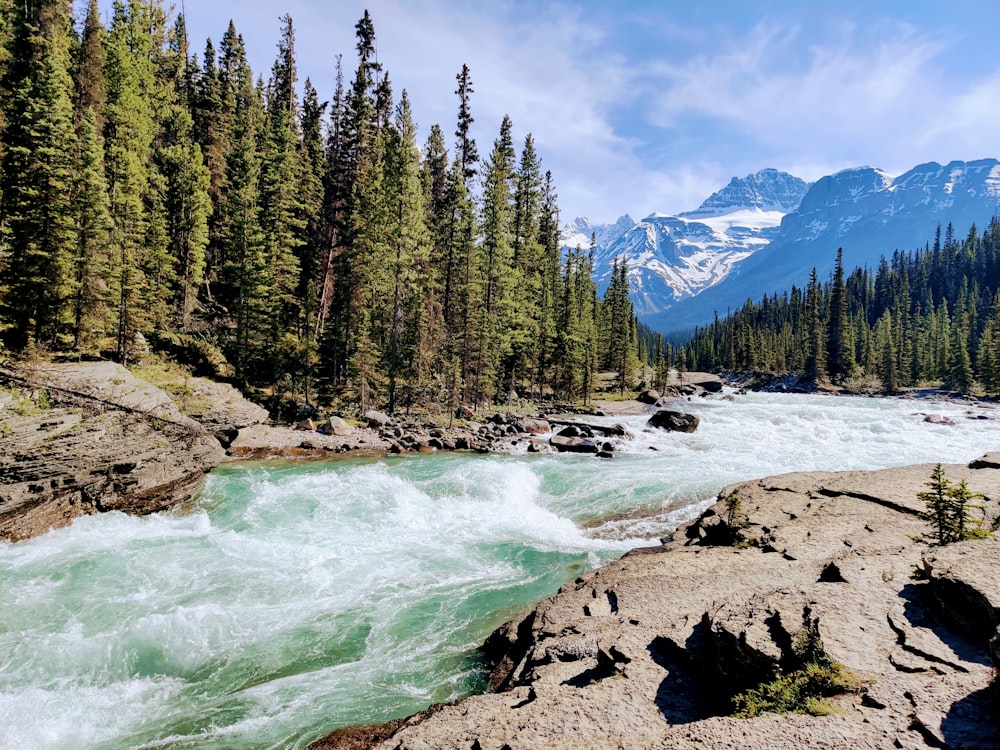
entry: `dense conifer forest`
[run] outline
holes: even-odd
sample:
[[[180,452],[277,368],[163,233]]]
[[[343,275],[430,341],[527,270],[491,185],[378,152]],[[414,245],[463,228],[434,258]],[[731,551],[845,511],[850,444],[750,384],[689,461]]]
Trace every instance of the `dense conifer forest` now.
[[[273,66],[265,78],[250,69],[242,37],[233,23],[198,55],[192,50],[182,15],[173,15],[160,0],[116,0],[106,26],[94,1],[76,10],[68,0],[0,0],[0,115],[0,337],[9,355],[107,356],[128,364],[145,345],[259,392],[285,392],[310,401],[384,405],[391,410],[414,403],[473,404],[508,400],[512,393],[588,399],[600,368],[617,370],[623,390],[638,361],[638,337],[622,265],[606,297],[598,299],[589,250],[560,253],[556,187],[527,134],[516,151],[513,122],[504,117],[492,146],[482,155],[472,135],[474,92],[472,72],[463,65],[454,82],[458,114],[453,137],[434,124],[421,147],[406,90],[397,93],[377,57],[374,22],[367,12],[356,24],[356,67],[331,58],[337,89],[321,93],[297,71],[293,20],[283,17]],[[442,96],[451,96],[452,81],[442,81]]]
[[[696,331],[687,348],[691,362],[699,367],[728,370],[793,371],[813,379],[855,387],[875,387],[891,393],[905,387],[937,383],[960,393],[1000,395],[1000,221],[995,216],[982,233],[974,226],[961,238],[950,224],[920,251],[895,251],[890,258],[883,258],[877,268],[844,269],[840,251],[831,280],[820,281],[814,271],[804,289],[793,287],[790,292],[748,302],[737,311]]]

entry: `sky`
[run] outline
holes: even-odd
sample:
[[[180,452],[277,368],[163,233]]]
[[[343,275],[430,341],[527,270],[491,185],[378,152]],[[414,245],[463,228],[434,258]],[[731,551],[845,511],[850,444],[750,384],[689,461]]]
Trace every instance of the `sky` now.
[[[375,26],[378,56],[398,95],[406,88],[423,138],[432,124],[439,122],[452,144],[457,110],[455,75],[466,63],[475,88],[471,102],[480,154],[487,156],[505,113],[511,117],[518,149],[530,131],[545,169],[552,170],[564,222],[583,215],[596,222],[610,222],[626,212],[639,219],[655,211],[671,214],[693,209],[732,178],[772,166],[810,181],[844,168],[869,165],[897,175],[921,163],[1000,157],[1000,53],[995,40],[1000,21],[999,0],[840,0],[836,3],[793,0],[632,1],[566,0],[561,2],[442,0],[174,0],[176,10],[185,12],[193,50],[201,53],[208,36],[217,42],[232,19],[245,40],[253,70],[266,78],[273,62],[283,13],[293,17],[299,78],[310,78],[323,100],[333,98],[336,56],[342,54],[346,81],[356,69],[354,26],[367,8]]]

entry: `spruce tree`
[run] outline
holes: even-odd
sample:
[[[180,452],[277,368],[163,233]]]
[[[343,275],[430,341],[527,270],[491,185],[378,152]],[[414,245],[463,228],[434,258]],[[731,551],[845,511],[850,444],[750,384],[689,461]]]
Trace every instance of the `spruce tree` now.
[[[105,109],[105,163],[113,228],[114,255],[110,288],[111,304],[116,321],[115,348],[117,360],[127,362],[135,333],[150,331],[152,311],[159,309],[162,297],[157,275],[170,272],[160,253],[150,246],[150,216],[146,200],[150,194],[152,146],[156,131],[151,95],[156,89],[152,30],[156,21],[152,7],[137,3],[126,4],[118,0],[114,4],[112,23],[109,32],[105,73],[107,84],[107,101]]]
[[[74,68],[75,91],[73,100],[76,126],[80,126],[87,113],[91,112],[95,118],[98,132],[103,128],[103,109],[106,99],[106,83],[104,77],[106,30],[100,20],[98,0],[89,0],[87,11],[81,35]]]
[[[277,55],[267,89],[266,107],[267,127],[264,134],[261,169],[261,221],[268,274],[266,294],[270,321],[270,344],[281,348],[286,333],[294,330],[301,305],[297,295],[301,269],[299,255],[305,229],[299,186],[302,172],[298,148],[299,135],[297,119],[298,105],[295,84],[297,79],[294,48],[294,30],[291,16],[285,15],[282,19],[282,29]]]
[[[514,175],[514,152],[511,135],[512,125],[510,119],[505,116],[483,175],[484,182],[481,215],[482,247],[477,275],[482,281],[482,295],[475,303],[480,324],[477,337],[476,386],[476,400],[489,400],[495,395],[500,358],[509,351],[512,313],[511,287],[512,265],[512,205],[511,182]]]
[[[109,201],[104,170],[103,143],[94,110],[88,110],[78,129],[78,149],[77,168],[73,190],[77,242],[74,256],[75,274],[75,290],[73,308],[74,349],[89,349],[107,332],[109,324],[107,300],[104,293],[112,262],[111,240],[113,225],[109,209]]]
[[[830,297],[830,307],[827,331],[827,366],[829,374],[836,382],[852,376],[855,366],[854,348],[848,309],[848,299],[845,284],[843,261],[843,251],[841,247],[837,254]]]
[[[420,338],[427,334],[425,300],[421,287],[429,272],[428,260],[430,240],[425,223],[424,195],[420,179],[420,156],[416,143],[416,126],[413,121],[409,99],[404,89],[397,111],[386,161],[387,191],[390,197],[391,231],[394,246],[390,255],[392,294],[391,317],[389,323],[386,368],[388,379],[388,401],[390,412],[395,411],[398,400],[398,384],[401,379],[419,378],[414,361],[421,346]]]
[[[74,137],[69,47],[70,26],[68,5],[61,0],[28,0],[14,5],[7,65],[2,85],[5,92],[3,111],[6,123],[0,141],[2,156],[0,163],[0,226],[6,257],[1,315],[8,327],[4,337],[8,346],[17,351],[31,344],[57,345],[59,335],[70,328],[70,301],[75,296],[72,260],[77,245],[72,202]]]

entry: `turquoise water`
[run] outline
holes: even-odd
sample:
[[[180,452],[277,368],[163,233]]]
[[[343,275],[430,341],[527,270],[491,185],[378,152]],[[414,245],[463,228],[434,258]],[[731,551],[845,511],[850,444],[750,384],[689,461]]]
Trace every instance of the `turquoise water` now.
[[[625,420],[636,436],[613,461],[567,456],[442,454],[312,463],[264,462],[229,465],[210,476],[200,500],[182,513],[135,518],[115,513],[85,519],[36,539],[0,548],[0,748],[298,748],[338,726],[389,719],[484,688],[475,648],[496,626],[577,575],[663,534],[701,510],[727,482],[791,470],[879,467],[929,461],[966,461],[1000,445],[1000,420],[970,420],[967,406],[807,396],[752,395],[684,404],[703,419],[693,436],[643,431],[644,417]],[[953,417],[957,427],[926,424],[918,411]]]

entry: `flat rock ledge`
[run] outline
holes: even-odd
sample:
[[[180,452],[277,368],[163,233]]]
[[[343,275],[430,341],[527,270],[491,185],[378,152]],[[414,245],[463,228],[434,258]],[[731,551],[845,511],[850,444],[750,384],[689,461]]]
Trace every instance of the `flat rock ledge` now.
[[[916,493],[925,490],[931,464],[872,472],[796,473],[737,484],[720,492],[721,501],[660,546],[635,550],[616,562],[563,586],[557,594],[495,632],[482,647],[490,672],[491,691],[383,725],[342,729],[310,747],[394,750],[526,750],[538,748],[759,748],[798,750],[802,748],[1000,748],[995,660],[1000,658],[1000,540],[988,539],[938,547],[919,541],[928,531]],[[832,699],[830,715],[764,714],[751,720],[732,717],[729,700],[734,693],[767,682],[788,665],[795,641],[806,628],[815,633],[824,652],[855,676],[859,689]],[[1000,454],[990,454],[967,465],[946,466],[947,476],[984,495],[990,519],[1000,511]]]
[[[73,364],[50,364],[0,371],[0,382],[11,388],[0,393],[0,541],[18,541],[70,523],[75,517],[114,510],[135,514],[156,513],[187,501],[200,490],[205,475],[225,458],[220,442],[198,422],[183,414],[165,392],[133,376],[126,368],[108,361]]]

